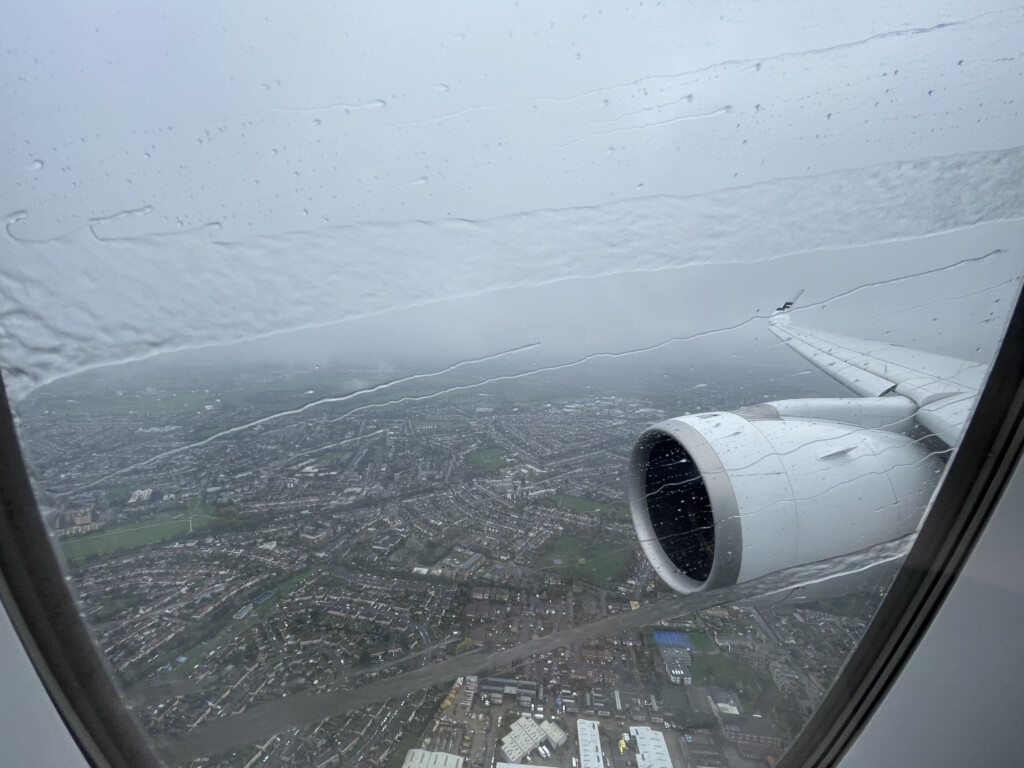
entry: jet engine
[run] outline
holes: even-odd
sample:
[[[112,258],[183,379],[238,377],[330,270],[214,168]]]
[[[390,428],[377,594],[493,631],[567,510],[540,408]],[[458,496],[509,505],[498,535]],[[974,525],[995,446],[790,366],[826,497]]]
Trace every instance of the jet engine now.
[[[944,461],[901,431],[911,419],[915,406],[903,397],[873,399],[782,401],[733,412],[714,412],[669,419],[644,431],[633,450],[629,483],[632,518],[644,551],[659,576],[676,591],[689,593],[733,585],[785,568],[847,554],[915,531],[944,468]]]

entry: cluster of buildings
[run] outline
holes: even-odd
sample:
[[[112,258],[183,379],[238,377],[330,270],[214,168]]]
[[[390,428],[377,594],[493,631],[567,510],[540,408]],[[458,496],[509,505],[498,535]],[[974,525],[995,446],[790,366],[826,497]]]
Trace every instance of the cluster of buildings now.
[[[412,749],[407,752],[401,768],[463,768],[465,761],[463,757],[443,752],[436,752],[419,749]]]
[[[625,457],[634,435],[671,411],[642,409],[645,401],[612,396],[548,397],[541,404],[490,396],[484,409],[470,397],[377,407],[350,416],[332,409],[307,409],[204,443],[214,433],[267,415],[267,407],[226,396],[191,410],[90,411],[88,395],[70,403],[44,389],[22,406],[39,485],[60,493],[46,499],[53,519],[73,543],[104,528],[109,535],[196,507],[209,517],[200,529],[146,545],[131,542],[71,563],[69,571],[104,651],[125,687],[151,686],[146,705],[135,710],[150,733],[166,739],[297,693],[334,693],[388,680],[462,654],[498,652],[627,612],[657,595],[658,586],[643,558],[627,558],[608,586],[573,566],[587,559],[576,552],[568,563],[553,557],[553,542],[567,539],[637,549],[630,521],[613,510],[624,505]],[[677,749],[706,761],[779,753],[794,726],[742,706],[749,693],[721,676],[706,686],[701,654],[684,630],[668,627],[572,640],[557,650],[467,678],[451,700],[430,690],[400,695],[276,737],[249,751],[212,757],[211,765],[235,768],[257,763],[426,768],[472,768],[487,761],[567,766],[568,755],[582,768],[630,765],[663,768]],[[721,654],[751,670],[798,714],[821,697],[864,623],[806,610],[774,613],[769,623],[748,610],[712,609],[700,614],[700,627]],[[158,386],[133,401],[140,404],[172,396]],[[488,469],[479,457],[497,452],[505,458]]]
[[[658,629],[653,631],[652,635],[662,659],[666,673],[673,684],[678,684],[688,685],[692,684],[692,676],[691,672],[693,643],[685,632]]]
[[[568,735],[555,723],[544,719],[536,720],[524,714],[511,725],[510,731],[500,742],[500,754],[508,763],[520,763],[535,750],[540,750],[543,758],[546,751],[545,742],[554,750],[567,744]]]
[[[531,765],[540,768],[566,764],[565,758],[556,753],[568,744],[568,734],[556,724],[545,720],[537,723],[526,715],[511,724],[510,733],[501,740],[500,757],[495,763],[495,768],[516,768],[528,759]],[[664,733],[645,726],[634,726],[618,740],[620,754],[628,752],[637,768],[674,768]],[[576,724],[576,755],[571,758],[573,766],[581,768],[608,768],[602,744],[603,738],[601,723],[593,720],[579,719]],[[464,757],[443,752],[415,749],[407,753],[401,768],[464,768],[466,762]]]

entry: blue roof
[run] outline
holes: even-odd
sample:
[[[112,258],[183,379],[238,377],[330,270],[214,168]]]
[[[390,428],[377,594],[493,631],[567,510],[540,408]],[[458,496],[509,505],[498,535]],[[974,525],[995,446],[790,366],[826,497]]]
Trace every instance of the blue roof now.
[[[693,643],[686,632],[663,630],[654,630],[653,637],[657,645],[672,647],[683,648],[693,651]]]

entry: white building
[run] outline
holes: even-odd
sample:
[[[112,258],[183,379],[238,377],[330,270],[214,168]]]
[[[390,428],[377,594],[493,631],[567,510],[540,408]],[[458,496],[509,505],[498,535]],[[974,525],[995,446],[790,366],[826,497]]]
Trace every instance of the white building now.
[[[555,723],[544,720],[538,723],[533,720],[527,715],[523,715],[512,724],[510,732],[501,742],[501,753],[509,764],[517,764],[522,762],[526,756],[534,750],[539,748],[546,739],[554,749],[565,745],[568,738],[567,734]]]
[[[419,749],[411,749],[407,754],[402,768],[463,768],[464,758],[444,752],[435,752]]]
[[[653,730],[646,726],[637,726],[629,729],[637,745],[637,768],[672,768],[672,763],[664,737],[662,732]]]
[[[556,749],[565,745],[568,739],[567,735],[556,723],[544,720],[539,724],[547,739],[551,746]]]
[[[526,756],[535,749],[547,738],[546,734],[538,724],[527,715],[523,715],[512,724],[510,732],[501,742],[501,752],[509,763],[521,763]]]
[[[601,748],[599,726],[598,722],[582,719],[577,720],[578,742],[580,757],[580,768],[604,768],[603,752]]]

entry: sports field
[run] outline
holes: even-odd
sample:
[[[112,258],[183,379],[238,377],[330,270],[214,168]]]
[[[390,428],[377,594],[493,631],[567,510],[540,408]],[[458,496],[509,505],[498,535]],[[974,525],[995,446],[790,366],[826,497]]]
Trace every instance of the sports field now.
[[[467,456],[473,465],[482,469],[493,471],[502,468],[506,466],[508,462],[502,449],[497,448],[474,451]]]
[[[629,506],[624,503],[598,502],[567,494],[556,494],[552,499],[561,507],[580,513],[602,517],[610,517],[620,519],[628,519],[630,515]]]
[[[694,657],[693,664],[691,670],[694,685],[699,685],[703,686],[713,684],[721,686],[734,688],[738,686],[750,690],[772,686],[771,680],[767,673],[753,668],[734,659],[730,656],[725,654],[715,655],[701,654]]]
[[[202,411],[207,405],[220,411],[254,407],[260,409],[285,410],[302,406],[316,398],[299,387],[279,388],[262,386],[227,388],[219,392],[201,391],[168,392],[159,394],[131,394],[118,397],[90,395],[59,403],[58,408],[76,413],[126,414],[131,413],[162,414],[181,414]]]
[[[203,528],[215,521],[216,517],[206,514],[193,513],[190,518],[185,512],[176,512],[152,517],[138,522],[104,529],[98,532],[61,540],[60,544],[65,556],[69,560],[77,560],[93,555],[106,554],[122,549],[130,549],[149,545]]]
[[[559,574],[566,578],[579,578],[604,588],[614,588],[621,584],[625,572],[633,557],[633,552],[631,548],[608,542],[580,539],[576,537],[563,535],[554,538],[548,542],[539,554],[536,564],[542,570]]]

